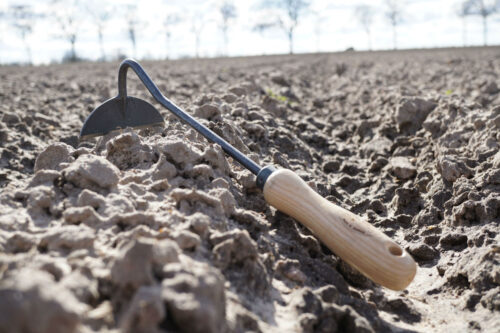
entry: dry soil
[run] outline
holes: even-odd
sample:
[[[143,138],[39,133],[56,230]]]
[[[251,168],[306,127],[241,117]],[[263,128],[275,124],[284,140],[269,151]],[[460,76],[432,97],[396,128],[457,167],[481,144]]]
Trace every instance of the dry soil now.
[[[225,59],[148,62],[142,63],[164,94],[260,164],[291,168],[327,199],[362,216],[407,249],[419,264],[416,280],[404,291],[396,292],[379,287],[359,274],[326,248],[303,226],[267,205],[253,175],[155,103],[166,120],[164,127],[135,131],[130,129],[78,144],[78,134],[84,120],[96,105],[116,94],[117,63],[88,63],[33,67],[0,67],[0,332],[171,332],[402,332],[497,331],[500,326],[500,149],[500,47],[417,51],[277,56]],[[129,94],[153,101],[133,73],[129,71]]]

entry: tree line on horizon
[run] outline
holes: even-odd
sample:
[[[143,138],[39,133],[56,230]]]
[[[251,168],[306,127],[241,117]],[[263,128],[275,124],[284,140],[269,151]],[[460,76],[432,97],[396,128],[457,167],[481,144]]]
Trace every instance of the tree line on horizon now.
[[[107,6],[96,0],[50,0],[50,9],[46,12],[36,12],[31,5],[23,4],[11,5],[4,12],[0,11],[0,18],[6,21],[17,33],[25,48],[27,63],[32,64],[32,53],[29,37],[33,32],[36,23],[40,20],[50,20],[59,27],[60,33],[55,37],[65,40],[68,44],[68,49],[62,57],[62,62],[73,62],[81,60],[76,49],[76,45],[82,32],[80,27],[83,20],[90,21],[95,28],[96,40],[99,46],[100,56],[98,60],[103,61],[109,59],[105,49],[104,36],[110,20],[117,17],[124,21],[124,34],[130,42],[134,57],[137,55],[137,38],[146,27],[146,23],[137,15],[137,6],[132,4],[118,6]],[[264,15],[252,27],[252,31],[263,34],[270,29],[280,31],[287,40],[290,55],[294,53],[294,43],[296,30],[306,15],[315,15],[315,32],[318,50],[322,24],[327,18],[311,10],[311,5],[314,0],[261,0],[256,7],[256,11],[270,11],[271,14]],[[223,56],[229,55],[229,29],[238,17],[237,9],[233,0],[220,0],[213,9],[217,11],[217,19],[206,19],[202,12],[182,14],[174,13],[165,14],[162,24],[168,59],[171,48],[172,29],[179,23],[190,20],[190,32],[194,35],[195,47],[194,56],[198,59],[202,33],[209,23],[218,23],[224,46]],[[483,33],[483,44],[487,46],[488,30],[488,19],[500,11],[500,0],[463,0],[455,2],[454,11],[462,20],[462,32],[463,46],[467,46],[467,17],[478,16],[482,17]],[[398,49],[398,27],[406,21],[405,7],[409,2],[402,0],[385,0],[383,12],[385,19],[392,29],[393,48]],[[353,7],[353,17],[366,34],[368,50],[372,50],[371,32],[377,8],[368,4],[361,4]]]

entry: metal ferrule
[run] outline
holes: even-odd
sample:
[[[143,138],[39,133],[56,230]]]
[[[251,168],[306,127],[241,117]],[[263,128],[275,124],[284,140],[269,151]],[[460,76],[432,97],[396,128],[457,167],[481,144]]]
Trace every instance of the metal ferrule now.
[[[270,166],[263,167],[257,175],[256,183],[258,187],[262,190],[263,190],[265,184],[268,178],[276,169],[274,166],[270,165]]]

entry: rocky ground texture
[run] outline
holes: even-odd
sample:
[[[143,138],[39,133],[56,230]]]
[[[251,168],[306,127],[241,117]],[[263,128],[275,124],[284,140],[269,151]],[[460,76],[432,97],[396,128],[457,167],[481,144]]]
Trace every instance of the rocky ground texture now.
[[[288,332],[395,332],[494,331],[500,327],[500,87],[500,48],[282,56],[142,63],[164,94],[258,163],[293,169],[325,198],[360,215],[401,244],[420,265],[414,282],[403,292],[394,292],[373,284],[324,247],[306,228],[267,205],[252,175],[215,146],[158,106],[166,120],[165,127],[136,131],[128,129],[80,144],[77,136],[86,116],[100,103],[115,94],[118,63],[104,64],[87,63],[40,67],[0,67],[0,332]],[[133,73],[129,73],[129,94],[152,101]]]

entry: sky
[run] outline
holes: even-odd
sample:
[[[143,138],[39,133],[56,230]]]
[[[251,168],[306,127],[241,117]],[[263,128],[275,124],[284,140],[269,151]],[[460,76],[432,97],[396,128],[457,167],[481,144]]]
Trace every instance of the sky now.
[[[120,0],[79,0],[80,8],[77,12],[77,32],[76,49],[78,56],[88,59],[97,59],[101,57],[96,26],[91,14],[111,7],[114,13],[103,28],[104,50],[108,59],[120,54],[140,59],[148,58],[161,59],[167,57],[173,58],[192,57],[196,54],[196,37],[192,27],[198,27],[201,32],[199,36],[199,55],[203,57],[221,56],[225,53],[219,8],[223,0],[144,0],[140,1]],[[298,53],[342,51],[351,47],[357,50],[367,50],[369,45],[367,35],[354,14],[354,7],[364,4],[370,5],[375,12],[371,29],[371,43],[374,50],[393,49],[392,28],[385,15],[386,7],[384,0],[360,0],[344,1],[310,0],[310,6],[302,16],[295,31],[294,51]],[[463,21],[456,13],[460,0],[401,0],[403,22],[397,28],[397,38],[398,48],[424,48],[458,46],[463,46]],[[227,55],[234,56],[288,53],[289,48],[286,33],[278,28],[258,32],[253,29],[256,24],[267,21],[279,14],[276,10],[263,8],[261,0],[239,0],[234,2],[238,16],[229,23]],[[63,38],[57,14],[67,9],[76,0],[61,0],[59,5],[52,4],[52,0],[0,0],[0,12],[5,12],[13,5],[31,5],[37,13],[47,13],[44,18],[36,19],[33,31],[26,39],[32,51],[33,64],[44,64],[60,60],[70,47],[69,42]],[[4,15],[0,20],[0,63],[26,62],[28,58],[23,40],[8,18]],[[466,45],[483,45],[482,19],[478,16],[471,16],[466,18]],[[488,18],[488,45],[500,45],[500,13]],[[138,21],[135,52],[128,36],[126,18],[131,4],[137,5],[133,12]],[[170,27],[171,41],[167,43],[164,21],[168,15],[176,15],[182,20]]]

